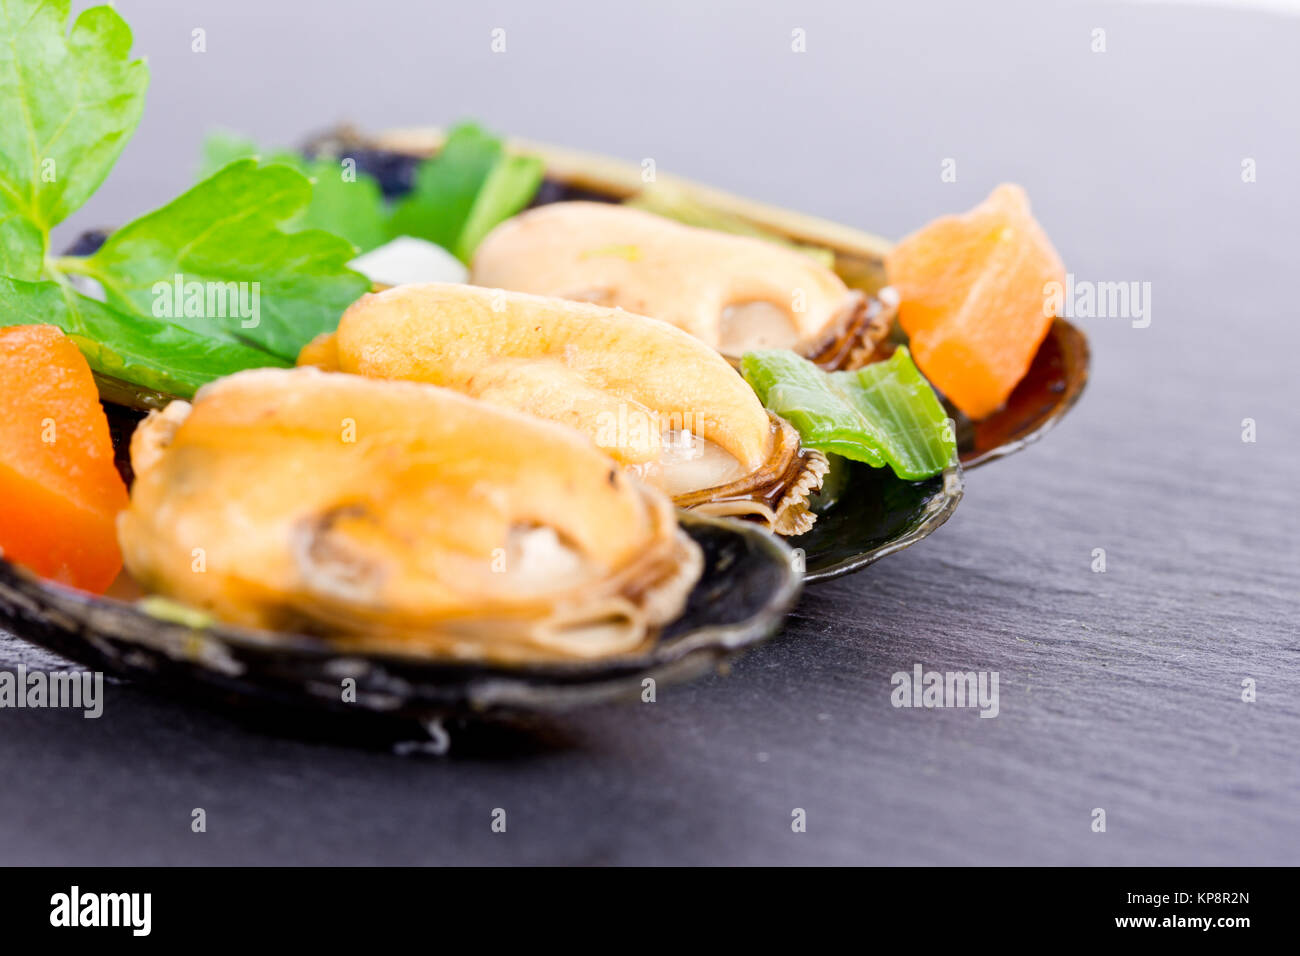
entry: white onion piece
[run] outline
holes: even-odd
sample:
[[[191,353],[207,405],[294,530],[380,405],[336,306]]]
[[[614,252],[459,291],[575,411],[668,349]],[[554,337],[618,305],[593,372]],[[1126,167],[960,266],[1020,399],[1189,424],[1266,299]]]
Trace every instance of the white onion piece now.
[[[438,245],[419,238],[403,236],[395,239],[352,260],[349,265],[372,281],[391,286],[418,283],[436,282],[465,283],[468,278],[468,270],[459,260]]]

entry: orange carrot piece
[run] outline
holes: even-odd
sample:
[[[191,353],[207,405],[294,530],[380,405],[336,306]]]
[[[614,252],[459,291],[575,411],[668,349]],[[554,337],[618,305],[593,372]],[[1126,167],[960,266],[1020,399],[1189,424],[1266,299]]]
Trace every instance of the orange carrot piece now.
[[[1047,285],[1051,282],[1065,283],[1065,268],[1047,236],[1032,215],[1026,195],[1019,186],[1003,184],[982,203],[965,214],[940,217],[898,243],[886,257],[887,275],[900,296],[899,323],[908,335],[914,360],[927,379],[971,419],[980,419],[998,410],[1027,371],[1052,322]]]
[[[116,537],[115,517],[128,503],[127,489],[116,469],[108,425],[89,366],[74,344],[55,326],[0,327],[0,549],[5,557],[45,577],[86,590],[103,593],[121,570],[121,556]]]

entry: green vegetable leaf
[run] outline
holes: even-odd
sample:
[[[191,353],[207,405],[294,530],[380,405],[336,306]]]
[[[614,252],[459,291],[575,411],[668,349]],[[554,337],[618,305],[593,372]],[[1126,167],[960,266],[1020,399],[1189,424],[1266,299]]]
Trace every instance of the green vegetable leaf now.
[[[115,231],[96,254],[85,260],[60,259],[59,267],[95,278],[103,287],[109,304],[117,310],[174,321],[200,334],[251,345],[291,363],[302,346],[319,333],[334,329],[344,309],[370,288],[369,280],[346,267],[356,251],[349,241],[319,230],[287,232],[280,227],[300,216],[312,197],[312,185],[300,172],[284,164],[259,165],[254,159],[233,162],[165,206]]]
[[[879,467],[888,464],[898,477],[913,481],[940,473],[956,456],[954,434],[936,394],[915,366],[906,347],[901,345],[890,359],[850,372],[826,373],[793,352],[782,350],[748,352],[742,357],[742,372],[766,407],[792,423],[806,446]]]
[[[439,153],[418,166],[411,192],[389,210],[375,177],[353,171],[347,176],[340,160],[323,159],[309,160],[287,151],[270,152],[268,161],[292,166],[313,179],[312,201],[301,217],[286,225],[296,228],[318,228],[347,238],[364,253],[391,239],[409,235],[436,243],[468,264],[478,244],[494,227],[526,206],[537,191],[544,174],[544,164],[536,157],[506,156],[501,141],[471,124],[462,124],[452,129]],[[200,169],[209,177],[234,160],[259,157],[258,145],[245,137],[218,131],[206,137]]]
[[[144,61],[129,59],[132,39],[129,27],[113,9],[104,5],[83,11],[65,36],[70,0],[0,0],[0,101],[6,105],[0,130],[0,272],[35,279],[49,230],[82,205],[103,182],[139,121],[149,74]]]
[[[388,240],[388,215],[379,183],[372,177],[360,172],[346,179],[340,161],[322,159],[303,163],[300,168],[313,180],[313,192],[311,202],[302,218],[296,223],[297,227],[320,229],[344,237],[362,252],[370,251]]]
[[[407,235],[426,239],[454,252],[482,188],[503,154],[501,142],[472,124],[461,124],[451,131],[436,157],[426,161],[417,168],[411,193],[400,200],[394,208],[389,231],[391,236]]]
[[[370,251],[388,240],[388,214],[378,181],[368,174],[345,170],[340,161],[327,159],[309,160],[295,153],[281,150],[270,153],[268,162],[289,164],[314,181],[311,202],[301,216],[285,226],[293,230],[309,228],[321,229],[347,239],[361,252]],[[201,178],[208,178],[233,161],[248,158],[258,158],[261,154],[255,142],[233,133],[216,130],[204,139],[200,169]]]
[[[108,376],[168,394],[189,398],[204,383],[246,368],[286,364],[259,350],[202,335],[174,324],[125,314],[53,281],[29,282],[0,277],[0,312],[6,325],[55,324],[77,344],[94,370]]]
[[[480,189],[462,230],[454,252],[464,263],[469,263],[479,243],[493,228],[525,207],[536,193],[544,174],[544,165],[539,158],[526,156],[503,156],[497,162]]]
[[[742,373],[766,407],[787,420],[798,430],[804,445],[867,463],[873,467],[881,467],[886,463],[869,429],[849,399],[835,388],[832,379],[809,361],[788,350],[765,350],[746,353],[742,358]]]
[[[224,130],[213,130],[206,135],[202,145],[199,171],[197,181],[208,179],[230,163],[241,159],[260,158],[262,154],[255,142],[239,134]],[[279,161],[278,155],[274,161]]]
[[[17,210],[0,211],[0,274],[30,279],[39,278],[43,269],[46,238],[42,230]]]

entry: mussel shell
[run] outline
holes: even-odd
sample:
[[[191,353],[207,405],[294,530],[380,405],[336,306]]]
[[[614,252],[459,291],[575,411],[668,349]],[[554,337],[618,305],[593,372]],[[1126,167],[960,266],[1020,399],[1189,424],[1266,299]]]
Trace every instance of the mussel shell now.
[[[849,472],[834,506],[818,513],[818,519],[808,533],[785,539],[790,546],[803,552],[807,584],[828,580],[861,569],[928,536],[952,515],[963,494],[962,468],[954,464],[941,474],[918,482],[900,480],[888,469],[876,469],[857,462],[846,462]]]
[[[985,419],[973,423],[947,402],[945,407],[955,423],[959,457],[964,468],[971,469],[1019,451],[1040,438],[1058,423],[1080,398],[1088,381],[1090,354],[1088,342],[1083,332],[1064,319],[1056,318],[1026,373],[1001,410]]]
[[[773,634],[799,593],[801,581],[789,547],[749,522],[681,514],[682,525],[702,549],[706,566],[682,613],[645,652],[600,660],[508,666],[411,656],[347,654],[317,637],[243,629],[216,624],[201,628],[153,617],[133,604],[91,595],[44,581],[0,558],[0,626],[94,670],[221,700],[235,696],[271,707],[424,721],[449,716],[512,717],[554,712],[640,695],[648,677],[660,684],[694,677]],[[356,702],[343,702],[343,679],[355,679]]]

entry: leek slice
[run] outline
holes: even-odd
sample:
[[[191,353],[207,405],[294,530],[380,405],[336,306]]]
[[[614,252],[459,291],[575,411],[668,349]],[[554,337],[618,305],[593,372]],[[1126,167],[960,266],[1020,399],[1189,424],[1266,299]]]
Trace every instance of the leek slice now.
[[[854,371],[825,373],[811,362],[788,350],[763,350],[744,354],[741,372],[767,408],[792,423],[805,446],[878,467],[889,466],[901,479],[918,480],[938,474],[956,457],[954,430],[933,390],[915,366],[906,347],[900,345],[890,359]]]

